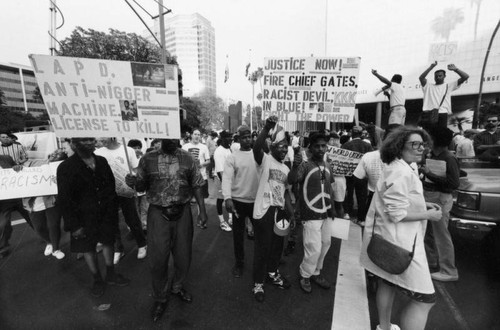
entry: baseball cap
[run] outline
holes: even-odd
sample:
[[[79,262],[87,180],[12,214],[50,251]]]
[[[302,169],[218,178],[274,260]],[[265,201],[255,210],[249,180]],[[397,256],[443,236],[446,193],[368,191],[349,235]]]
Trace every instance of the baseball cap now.
[[[242,125],[237,128],[237,135],[240,136],[244,135],[245,134],[251,134],[251,131],[249,127],[245,125]]]
[[[363,127],[361,126],[354,126],[352,129],[352,133],[362,133],[363,131]]]

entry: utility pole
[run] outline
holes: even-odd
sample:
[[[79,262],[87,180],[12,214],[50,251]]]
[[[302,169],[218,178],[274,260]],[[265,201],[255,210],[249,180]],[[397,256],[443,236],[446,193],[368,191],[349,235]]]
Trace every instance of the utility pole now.
[[[161,62],[166,65],[166,59],[165,38],[165,28],[163,10],[164,9],[163,4],[163,0],[159,0],[158,2],[159,10],[159,14],[160,32],[161,52]]]
[[[50,56],[54,56],[56,48],[56,32],[57,28],[56,26],[57,22],[57,17],[56,0],[49,0],[50,6],[49,8],[50,12],[50,21],[49,42],[49,46]]]

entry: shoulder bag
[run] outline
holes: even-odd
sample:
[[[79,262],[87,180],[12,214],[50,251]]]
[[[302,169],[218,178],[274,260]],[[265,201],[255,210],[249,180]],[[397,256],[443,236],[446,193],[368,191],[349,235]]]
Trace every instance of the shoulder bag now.
[[[423,111],[421,115],[420,124],[420,126],[432,124],[436,124],[438,123],[439,115],[439,110],[443,103],[447,94],[448,89],[448,85],[446,85],[446,90],[440,103],[439,106],[428,111]]]
[[[411,252],[392,243],[383,238],[381,235],[374,233],[375,224],[377,216],[375,215],[371,239],[367,249],[368,256],[372,262],[387,273],[397,275],[403,273],[409,266],[413,258],[415,249],[416,239],[416,234],[414,240],[413,247]]]

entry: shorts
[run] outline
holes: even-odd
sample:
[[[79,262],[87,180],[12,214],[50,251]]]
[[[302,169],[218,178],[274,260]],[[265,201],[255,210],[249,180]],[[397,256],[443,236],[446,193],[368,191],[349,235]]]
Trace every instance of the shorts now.
[[[344,176],[334,176],[335,183],[334,181],[332,184],[333,194],[334,198],[334,202],[344,202],[346,193],[346,180]]]
[[[70,248],[71,252],[76,253],[80,253],[91,252],[95,251],[98,241],[104,245],[108,245],[112,246],[114,245],[116,233],[118,229],[117,226],[110,223],[99,224],[97,229],[94,228],[86,231],[86,236],[83,238],[76,239],[70,234]]]
[[[379,277],[384,283],[392,287],[393,287],[397,288],[400,292],[407,296],[411,299],[418,302],[431,304],[436,302],[436,294],[434,293],[430,294],[426,294],[412,291],[401,287],[397,285]]]
[[[201,188],[202,197],[205,199],[209,197],[208,180],[206,180],[205,179],[204,184]]]

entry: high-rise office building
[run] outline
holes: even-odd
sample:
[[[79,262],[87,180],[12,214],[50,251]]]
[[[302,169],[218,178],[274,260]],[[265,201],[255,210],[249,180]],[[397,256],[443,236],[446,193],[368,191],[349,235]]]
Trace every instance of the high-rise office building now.
[[[13,110],[19,110],[29,112],[35,116],[41,115],[45,109],[44,103],[33,98],[33,97],[37,84],[32,68],[24,65],[9,63],[0,63],[0,90],[2,90],[4,94],[4,101],[9,108]]]
[[[215,31],[209,20],[197,13],[187,15],[177,15],[170,18],[165,16],[165,37],[166,49],[172,56],[176,56],[179,66],[182,71],[183,93],[186,96],[192,96],[203,93],[216,94],[216,69],[215,46]],[[158,20],[155,20],[154,31],[158,39],[160,35],[159,24]],[[145,35],[148,40],[153,41],[153,37],[149,35]]]

